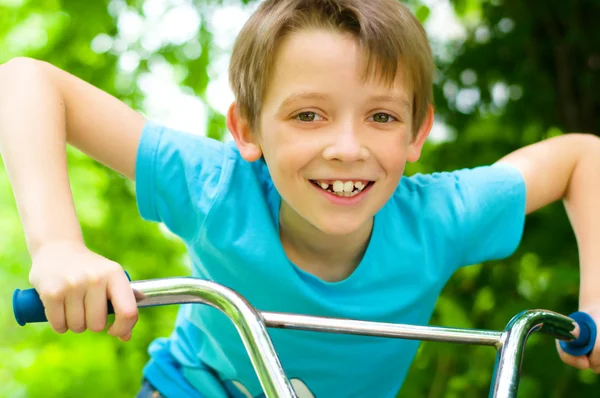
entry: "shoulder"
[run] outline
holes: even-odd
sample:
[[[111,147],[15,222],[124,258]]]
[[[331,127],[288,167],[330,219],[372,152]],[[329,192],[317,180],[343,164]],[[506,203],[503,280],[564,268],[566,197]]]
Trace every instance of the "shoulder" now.
[[[407,195],[414,197],[418,196],[428,200],[437,200],[453,198],[458,199],[462,198],[464,194],[473,189],[484,188],[497,188],[503,186],[517,188],[523,184],[523,178],[520,172],[514,167],[510,165],[498,163],[474,168],[468,168],[447,172],[439,172],[428,174],[423,174],[419,173],[409,177],[403,177],[394,193],[393,197],[397,200],[401,199]]]
[[[242,158],[233,141],[224,143],[200,134],[196,134],[165,126],[149,120],[144,128],[138,151],[138,165],[140,169],[152,167],[157,169],[156,178],[172,178],[172,173],[178,173],[178,180],[185,179],[190,183],[209,180],[215,183],[219,182],[223,183],[238,179],[247,179],[249,173],[263,172],[263,168],[249,163]]]
[[[447,222],[451,225],[463,218],[466,213],[479,212],[487,208],[500,207],[510,198],[516,196],[523,196],[525,188],[523,178],[517,169],[508,165],[496,164],[476,168],[426,174],[417,174],[402,178],[390,200],[392,206],[403,217],[413,214],[415,218],[424,221],[430,221],[436,224]]]
[[[199,134],[195,134],[170,127],[152,121],[148,121],[143,130],[140,145],[140,151],[148,150],[155,156],[175,157],[184,159],[193,163],[201,161],[211,161],[218,162],[223,159],[225,153],[223,144],[218,141]]]
[[[443,203],[450,199],[455,195],[458,186],[461,182],[461,173],[457,171],[452,172],[437,172],[429,174],[422,174],[420,173],[410,176],[403,177],[394,192],[391,199],[396,204],[405,207],[418,208],[435,203]]]
[[[148,163],[155,163],[165,172],[164,177],[175,171],[191,183],[210,179],[214,183],[227,190],[227,185],[235,190],[242,189],[249,189],[255,181],[262,189],[269,189],[272,185],[267,166],[263,160],[248,162],[242,158],[236,146],[234,141],[222,142],[202,135],[190,133],[156,123],[149,120],[144,129],[140,143],[139,156],[140,161],[146,159]]]

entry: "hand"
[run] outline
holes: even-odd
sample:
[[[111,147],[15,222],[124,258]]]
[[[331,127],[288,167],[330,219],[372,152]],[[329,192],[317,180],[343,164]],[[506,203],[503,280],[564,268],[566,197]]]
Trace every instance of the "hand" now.
[[[591,368],[596,373],[600,373],[600,333],[597,337],[593,351],[587,356],[577,356],[579,357],[572,356],[564,352],[560,346],[558,340],[556,343],[559,355],[562,361],[567,364],[579,369],[586,369]],[[597,325],[600,325],[600,307],[583,309],[581,311],[588,313],[593,318]],[[575,337],[579,336],[579,329],[577,325],[573,333]]]
[[[70,330],[79,334],[87,329],[97,332],[104,330],[107,322],[107,300],[111,301],[115,311],[115,322],[108,328],[108,333],[119,338],[123,341],[128,341],[131,337],[131,332],[138,319],[138,311],[135,298],[126,274],[120,265],[88,250],[82,242],[72,241],[58,241],[45,244],[32,254],[32,266],[29,280],[37,291],[45,307],[46,316],[53,330],[60,334]]]

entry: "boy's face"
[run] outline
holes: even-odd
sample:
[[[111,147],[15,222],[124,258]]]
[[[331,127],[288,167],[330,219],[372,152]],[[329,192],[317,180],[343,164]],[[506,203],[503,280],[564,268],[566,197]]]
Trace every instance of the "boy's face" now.
[[[273,182],[284,200],[282,204],[295,220],[306,221],[327,234],[346,235],[371,226],[372,218],[390,197],[396,188],[403,173],[406,161],[416,161],[430,128],[431,110],[421,132],[412,136],[412,92],[399,73],[392,89],[373,81],[361,83],[361,66],[357,44],[352,36],[322,31],[303,31],[294,34],[281,43],[260,115],[260,130],[243,145],[236,136],[242,156],[253,161],[262,154],[268,166]]]

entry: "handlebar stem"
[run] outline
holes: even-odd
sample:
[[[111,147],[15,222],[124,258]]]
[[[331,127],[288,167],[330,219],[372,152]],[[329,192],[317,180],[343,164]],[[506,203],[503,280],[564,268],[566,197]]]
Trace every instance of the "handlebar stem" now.
[[[548,310],[527,310],[516,315],[508,323],[503,334],[498,352],[489,396],[495,398],[517,398],[517,393],[525,345],[530,334],[538,330],[551,335],[562,340],[573,341],[574,337],[571,333],[575,327],[571,318]]]
[[[169,278],[157,280],[137,281],[131,283],[138,301],[138,307],[154,306],[175,303],[202,303],[207,304],[223,312],[234,324],[248,353],[261,385],[267,398],[296,398],[296,394],[285,374],[267,331],[261,314],[240,295],[234,291],[222,285],[209,281],[191,278]]]

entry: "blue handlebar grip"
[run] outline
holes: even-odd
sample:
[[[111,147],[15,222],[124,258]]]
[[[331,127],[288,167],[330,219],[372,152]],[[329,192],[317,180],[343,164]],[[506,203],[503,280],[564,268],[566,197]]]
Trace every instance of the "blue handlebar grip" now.
[[[595,323],[591,316],[584,312],[576,312],[568,316],[571,318],[578,324],[580,331],[579,337],[575,340],[570,342],[562,341],[560,343],[561,348],[569,355],[578,356],[585,356],[592,352],[596,341],[597,333],[597,328]]]
[[[34,289],[30,289],[24,290],[16,289],[13,295],[13,310],[16,321],[19,325],[23,326],[27,323],[38,322],[45,322],[47,321],[43,304],[36,290]]]
[[[23,326],[28,323],[47,322],[47,320],[44,307],[39,295],[35,289],[28,289],[24,290],[16,289],[13,295],[13,310],[16,322],[21,326]],[[111,303],[108,301],[107,306],[108,314],[114,314],[114,309]],[[125,271],[127,278],[131,281],[129,274]]]

